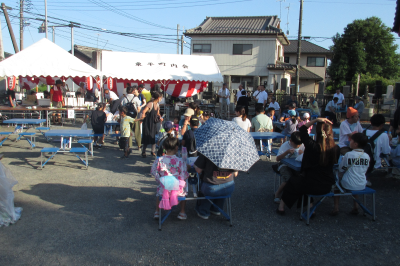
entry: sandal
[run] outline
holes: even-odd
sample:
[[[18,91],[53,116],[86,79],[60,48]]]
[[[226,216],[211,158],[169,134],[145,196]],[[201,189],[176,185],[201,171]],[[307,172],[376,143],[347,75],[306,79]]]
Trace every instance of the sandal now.
[[[159,219],[159,212],[157,211],[155,211],[154,215],[154,219]]]
[[[145,153],[143,153],[141,154],[142,158],[146,158],[147,157]]]
[[[180,212],[177,217],[178,219],[182,220],[186,220],[187,218],[187,217],[186,213],[182,213]]]

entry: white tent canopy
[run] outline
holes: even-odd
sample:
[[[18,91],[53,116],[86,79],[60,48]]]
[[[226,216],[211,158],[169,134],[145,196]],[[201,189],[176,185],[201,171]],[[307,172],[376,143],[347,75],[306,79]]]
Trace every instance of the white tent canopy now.
[[[29,76],[59,77],[63,76],[68,77],[86,77],[100,75],[100,71],[97,70],[71,54],[62,48],[43,37],[43,39],[26,48],[18,53],[0,62],[0,76],[24,76],[22,77]]]
[[[141,53],[102,51],[102,71],[104,76],[115,78],[133,80],[156,80],[198,81],[215,82],[222,82],[223,79],[217,64],[213,56],[180,55],[176,54],[163,54]]]

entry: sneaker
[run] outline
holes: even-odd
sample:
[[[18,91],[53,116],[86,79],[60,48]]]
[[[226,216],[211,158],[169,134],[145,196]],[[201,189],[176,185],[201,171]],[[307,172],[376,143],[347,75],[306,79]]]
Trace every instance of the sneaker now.
[[[221,215],[221,213],[220,212],[212,211],[210,209],[210,213],[217,216]]]
[[[208,219],[209,217],[208,216],[204,216],[202,215],[195,209],[196,212],[199,217],[203,219]]]
[[[369,181],[368,180],[366,186],[371,187],[372,185],[373,184]]]
[[[187,215],[184,213],[179,213],[177,217],[178,219],[182,220],[186,220],[187,219]]]

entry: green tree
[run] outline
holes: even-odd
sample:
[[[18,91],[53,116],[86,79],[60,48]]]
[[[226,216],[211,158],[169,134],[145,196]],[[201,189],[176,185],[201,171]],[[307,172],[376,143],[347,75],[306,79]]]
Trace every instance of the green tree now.
[[[392,79],[398,77],[400,73],[400,55],[395,52],[398,46],[394,43],[394,39],[389,27],[385,26],[379,18],[375,17],[371,17],[364,20],[356,20],[346,26],[342,35],[338,33],[333,38],[334,45],[329,48],[333,53],[333,57],[327,71],[331,78],[336,88],[345,85],[346,81],[354,81],[358,74],[364,74],[368,73],[372,76],[379,76],[388,79]]]

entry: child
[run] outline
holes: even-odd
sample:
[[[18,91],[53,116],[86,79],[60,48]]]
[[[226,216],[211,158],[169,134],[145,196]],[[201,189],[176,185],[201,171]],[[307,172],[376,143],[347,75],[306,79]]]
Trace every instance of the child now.
[[[160,206],[159,196],[165,198],[164,192],[169,193],[170,191],[164,189],[164,188],[160,181],[161,177],[172,175],[182,182],[185,183],[189,175],[188,175],[186,162],[176,156],[178,150],[179,144],[178,139],[174,137],[169,137],[164,141],[163,146],[166,151],[166,155],[163,156],[156,159],[151,169],[151,173],[155,178],[158,183],[157,191],[156,195],[157,199],[157,203],[156,208],[154,215],[154,219],[158,219],[160,214],[159,213],[159,204]],[[177,218],[183,220],[187,219],[187,216],[185,212],[185,201],[181,201],[181,209],[179,214]],[[179,190],[178,196],[185,196],[187,192],[183,183]]]
[[[271,117],[272,122],[276,122],[277,120],[276,115],[275,117],[275,112],[276,112],[274,108],[272,107],[270,108],[268,108],[267,111],[267,115],[270,119]]]
[[[298,129],[302,126],[306,124],[310,121],[309,119],[310,117],[309,112],[308,114],[307,112],[303,114],[303,118],[302,122],[301,122],[297,125],[297,129]],[[309,126],[311,127],[308,127],[308,134],[311,134],[311,129],[312,131],[313,126]]]
[[[125,108],[125,106],[120,109],[120,118],[119,120],[120,124],[121,136],[119,140],[119,143],[120,149],[124,149],[124,155],[120,159],[124,159],[128,158],[129,154],[131,153],[129,145],[129,139],[131,136],[131,128],[130,124],[134,124],[134,120],[131,116],[127,116],[128,111],[126,106]]]
[[[278,162],[285,158],[295,158],[300,155],[304,152],[304,146],[301,141],[300,132],[296,131],[291,134],[289,141],[285,142],[279,149],[276,159],[277,163]],[[292,170],[287,166],[283,164],[279,166],[278,170],[281,176],[283,182],[281,184],[278,189],[275,193],[274,198],[274,203],[279,203],[282,191],[290,177],[292,176]]]
[[[200,119],[200,123],[203,124],[209,119],[211,115],[210,112],[206,111],[204,111]]]
[[[183,136],[182,143],[182,147],[187,147],[188,157],[195,157],[199,156],[197,154],[196,139],[195,141],[194,131],[197,130],[197,129],[199,125],[199,121],[197,117],[193,116],[192,116],[190,120],[190,125],[191,129],[186,131],[184,135]]]
[[[173,131],[175,127],[174,126],[173,122],[169,121],[166,121],[163,127],[165,131],[161,137],[158,141],[157,145],[159,148],[157,152],[157,157],[159,157],[164,156],[166,152],[165,151],[163,147],[163,142],[169,137],[173,137]]]
[[[97,109],[92,112],[91,117],[91,123],[94,134],[101,134],[101,137],[96,136],[93,138],[94,144],[95,142],[95,147],[101,148],[102,144],[104,144],[104,125],[106,121],[106,114],[104,111],[106,105],[102,103],[99,103]],[[97,140],[99,140],[98,142],[97,144]]]
[[[175,137],[178,137],[179,133],[179,123],[180,119],[179,117],[175,117],[174,120],[174,133]]]
[[[297,125],[298,123],[296,115],[296,111],[292,110],[289,110],[288,113],[290,117],[290,119],[286,120],[285,123],[284,129],[282,132],[282,134],[286,136],[291,134],[297,130]]]
[[[356,133],[351,136],[350,145],[351,151],[346,153],[343,158],[339,165],[339,174],[340,184],[344,189],[351,190],[361,190],[365,189],[367,182],[366,177],[366,173],[368,169],[370,160],[369,155],[365,153],[363,149],[367,145],[368,139],[364,134],[360,133]],[[339,211],[339,203],[340,197],[334,197],[334,208],[330,215],[334,216],[338,215]],[[358,214],[358,205],[356,201],[354,201],[354,207],[350,213],[356,215]],[[357,198],[356,194],[354,197]]]

